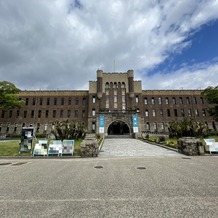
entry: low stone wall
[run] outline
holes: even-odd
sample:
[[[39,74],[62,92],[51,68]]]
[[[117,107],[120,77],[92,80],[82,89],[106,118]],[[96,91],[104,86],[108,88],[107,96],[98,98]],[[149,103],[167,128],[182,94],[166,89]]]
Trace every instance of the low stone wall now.
[[[86,134],[86,135],[85,139],[81,142],[81,157],[97,157],[99,152],[99,147],[98,142],[96,138],[95,134]]]
[[[203,155],[205,154],[204,149],[204,147],[202,143],[199,139],[192,137],[182,137],[184,138],[179,138],[178,143],[178,152],[182,153],[183,154],[192,156],[197,155]]]

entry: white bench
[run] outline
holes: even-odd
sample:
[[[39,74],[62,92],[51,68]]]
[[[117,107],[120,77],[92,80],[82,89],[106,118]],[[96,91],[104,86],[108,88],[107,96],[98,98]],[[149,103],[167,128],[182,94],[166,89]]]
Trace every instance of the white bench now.
[[[218,142],[215,142],[215,139],[211,138],[207,138],[209,139],[204,139],[204,140],[206,144],[206,150],[210,150],[209,151],[211,155],[211,152],[218,152]]]

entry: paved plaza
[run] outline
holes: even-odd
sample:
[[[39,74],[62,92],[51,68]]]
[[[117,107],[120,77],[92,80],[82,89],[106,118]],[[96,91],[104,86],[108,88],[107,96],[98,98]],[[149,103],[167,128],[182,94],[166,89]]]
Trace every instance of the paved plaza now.
[[[164,148],[144,142],[143,141],[130,138],[106,138],[100,153],[99,152],[99,157],[132,157],[161,156],[183,156],[177,152]]]
[[[189,157],[167,150],[165,154],[162,148],[156,156],[153,149],[160,149],[156,146],[152,148],[145,143],[147,155],[133,156],[117,156],[112,158],[111,153],[107,155],[107,146],[110,146],[111,140],[106,140],[103,148],[106,152],[101,152],[100,157],[94,158],[48,158],[0,159],[0,217],[7,218],[22,217],[82,217],[105,218],[131,217],[166,218],[170,217],[175,218],[206,218],[216,218],[218,213],[218,156],[197,156]],[[137,140],[132,140],[132,144],[136,147],[142,143]],[[117,143],[122,144],[121,141],[116,139]]]

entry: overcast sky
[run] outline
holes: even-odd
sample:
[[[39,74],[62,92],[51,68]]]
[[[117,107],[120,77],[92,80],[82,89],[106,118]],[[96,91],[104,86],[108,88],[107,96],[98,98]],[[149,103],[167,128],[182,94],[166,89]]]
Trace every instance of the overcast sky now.
[[[133,69],[135,73],[135,79],[142,79],[143,89],[203,89],[209,86],[218,86],[218,0],[93,0],[0,0],[0,81],[6,80],[11,82],[21,89],[34,90],[57,89],[62,90],[73,89],[88,89],[88,81],[96,80],[96,70],[101,69],[105,72],[125,72],[129,69]]]

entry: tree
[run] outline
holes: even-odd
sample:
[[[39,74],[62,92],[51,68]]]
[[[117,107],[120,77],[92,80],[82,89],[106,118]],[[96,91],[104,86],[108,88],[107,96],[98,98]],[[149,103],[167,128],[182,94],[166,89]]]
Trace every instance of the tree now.
[[[19,100],[18,94],[21,90],[19,89],[13,84],[7,81],[3,81],[1,82],[0,83],[0,109],[4,110],[6,111],[17,107],[19,108],[23,106],[24,102]]]
[[[208,109],[209,114],[214,117],[217,122],[218,120],[218,86],[214,87],[210,86],[208,87],[201,93],[202,95],[208,103],[212,105],[212,107]]]
[[[71,122],[68,120],[66,120],[60,121],[57,120],[51,124],[53,124],[53,129],[51,132],[55,137],[57,140],[61,140],[63,141],[65,139],[73,139],[84,138],[84,137],[86,133],[84,127],[81,123],[77,122],[78,121]]]

